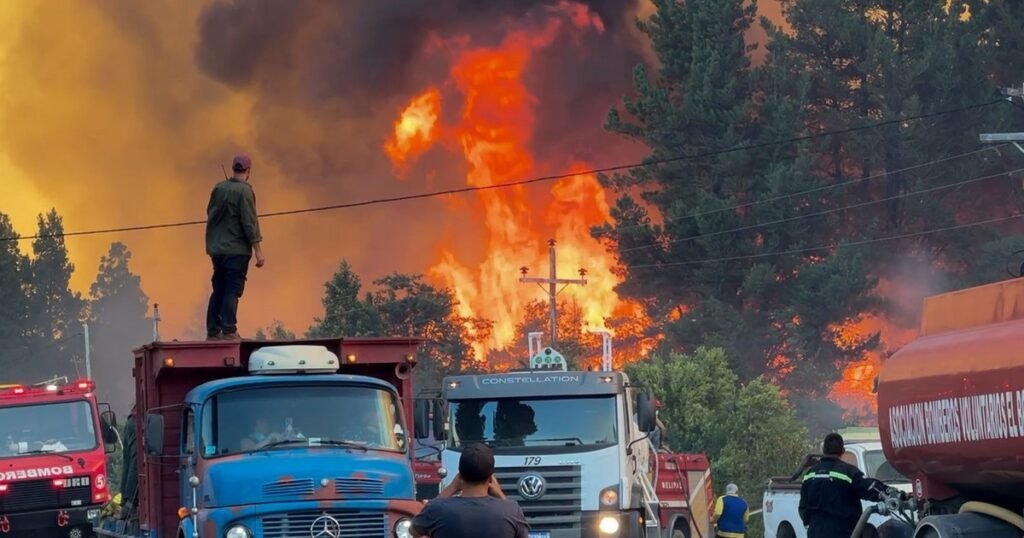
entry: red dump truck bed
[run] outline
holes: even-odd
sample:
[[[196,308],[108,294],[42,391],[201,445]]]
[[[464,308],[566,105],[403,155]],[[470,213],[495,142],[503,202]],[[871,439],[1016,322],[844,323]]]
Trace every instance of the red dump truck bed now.
[[[177,457],[171,456],[179,453],[181,417],[181,405],[187,393],[199,385],[209,381],[247,375],[249,355],[259,348],[280,345],[320,345],[335,354],[342,363],[338,373],[371,377],[393,384],[402,400],[403,410],[407,421],[413,416],[411,372],[419,339],[409,338],[329,338],[295,341],[244,341],[158,342],[136,349],[133,373],[136,385],[138,442],[136,448],[138,467],[138,503],[140,528],[159,531],[161,536],[173,536],[178,524],[177,512],[180,506],[180,488]],[[161,413],[164,417],[163,456],[147,456],[142,440],[145,436],[145,418],[147,413]]]
[[[921,498],[941,500],[957,496],[1006,505],[1024,505],[1024,378],[1024,280],[1013,280],[937,296],[926,300],[922,319],[921,336],[886,361],[879,377],[878,394],[879,422],[887,460],[899,471],[912,480],[916,494]]]

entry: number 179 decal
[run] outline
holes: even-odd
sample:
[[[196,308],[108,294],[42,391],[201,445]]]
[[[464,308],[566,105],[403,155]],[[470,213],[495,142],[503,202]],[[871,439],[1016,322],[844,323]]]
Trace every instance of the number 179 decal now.
[[[537,466],[541,464],[541,457],[537,456],[526,456],[525,459],[524,465],[529,466]]]

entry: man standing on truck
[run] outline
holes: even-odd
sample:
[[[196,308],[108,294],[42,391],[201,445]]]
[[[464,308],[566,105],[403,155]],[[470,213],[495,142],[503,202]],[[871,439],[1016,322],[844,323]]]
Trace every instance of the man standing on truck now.
[[[746,524],[749,518],[749,509],[747,504],[738,494],[738,487],[731,483],[726,486],[725,494],[717,499],[711,521],[717,527],[716,536],[723,538],[744,538],[746,530]]]
[[[823,445],[823,456],[819,462],[810,468],[803,476],[799,506],[799,514],[808,531],[807,538],[848,538],[852,533],[862,512],[861,499],[877,501],[880,485],[878,481],[866,478],[858,468],[840,460],[845,451],[844,440],[838,433],[830,433],[825,437]]]
[[[265,261],[261,248],[262,239],[257,216],[254,193],[249,181],[252,160],[246,155],[239,155],[234,158],[232,165],[233,176],[218,183],[211,193],[207,208],[206,251],[211,258],[213,267],[212,290],[207,313],[207,340],[238,340],[237,315],[238,301],[243,292],[250,260],[255,251],[256,267],[263,267]]]
[[[448,486],[413,519],[411,530],[413,537],[446,538],[528,538],[529,526],[521,509],[515,502],[506,499],[494,476],[495,462],[492,450],[484,444],[479,443],[463,447],[459,462],[459,472]]]

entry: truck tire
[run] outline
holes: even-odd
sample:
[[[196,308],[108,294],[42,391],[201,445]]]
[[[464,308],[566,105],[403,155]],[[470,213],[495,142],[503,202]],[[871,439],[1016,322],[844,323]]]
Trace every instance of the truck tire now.
[[[787,522],[783,522],[779,527],[776,536],[779,538],[796,538],[796,534],[792,526]]]

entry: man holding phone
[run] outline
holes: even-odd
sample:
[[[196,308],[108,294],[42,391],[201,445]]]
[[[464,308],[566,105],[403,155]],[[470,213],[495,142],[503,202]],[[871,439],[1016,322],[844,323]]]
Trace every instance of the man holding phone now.
[[[492,450],[484,444],[473,444],[463,448],[459,463],[459,471],[450,484],[414,518],[411,531],[414,537],[442,538],[528,538],[529,526],[521,509],[515,502],[506,499],[494,475],[495,462]]]

